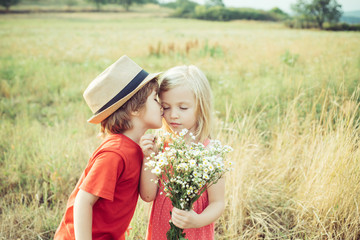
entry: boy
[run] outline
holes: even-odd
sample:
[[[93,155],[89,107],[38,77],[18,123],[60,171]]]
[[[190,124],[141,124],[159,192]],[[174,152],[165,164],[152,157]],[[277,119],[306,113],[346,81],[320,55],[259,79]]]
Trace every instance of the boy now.
[[[101,123],[101,133],[106,136],[103,142],[93,154],[79,180],[68,201],[65,214],[55,234],[54,239],[125,239],[124,234],[134,213],[138,197],[139,174],[141,170],[143,155],[138,142],[147,129],[154,128],[160,128],[162,123],[162,109],[157,100],[158,83],[156,78],[159,74],[148,74],[127,56],[123,56],[109,67],[90,83],[84,93],[84,97],[88,105],[94,114],[88,121],[95,124]]]

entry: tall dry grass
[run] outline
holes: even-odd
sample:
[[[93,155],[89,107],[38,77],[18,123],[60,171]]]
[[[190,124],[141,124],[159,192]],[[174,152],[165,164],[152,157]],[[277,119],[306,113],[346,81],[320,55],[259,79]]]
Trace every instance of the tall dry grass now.
[[[333,96],[326,92],[322,105],[323,109],[318,119],[314,119],[315,109],[303,118],[299,118],[298,109],[302,107],[301,96],[293,99],[284,116],[270,131],[270,140],[264,143],[262,137],[262,132],[257,131],[251,120],[236,121],[225,128],[231,130],[226,133],[220,133],[219,137],[233,143],[235,150],[233,157],[236,161],[235,169],[227,179],[227,194],[228,206],[218,226],[219,239],[256,239],[260,238],[275,239],[354,239],[360,238],[359,211],[360,192],[359,185],[360,156],[359,141],[359,103],[353,100],[359,98],[359,88],[353,97],[342,104],[334,102]],[[242,133],[237,129],[243,129]]]
[[[359,102],[360,50],[358,46],[359,33],[289,30],[278,24],[237,21],[225,23],[162,18],[139,12],[127,14],[45,14],[0,16],[0,195],[0,239],[51,239],[63,215],[67,199],[91,154],[100,141],[96,137],[98,128],[85,123],[90,114],[82,97],[82,92],[93,78],[121,55],[126,54],[150,72],[161,71],[180,64],[196,64],[208,75],[214,93],[217,122],[215,130],[217,138],[233,146],[234,170],[227,177],[226,210],[216,224],[216,239],[360,239],[360,222],[358,204],[360,199],[359,178]],[[144,239],[150,204],[139,201],[130,232],[130,239]]]

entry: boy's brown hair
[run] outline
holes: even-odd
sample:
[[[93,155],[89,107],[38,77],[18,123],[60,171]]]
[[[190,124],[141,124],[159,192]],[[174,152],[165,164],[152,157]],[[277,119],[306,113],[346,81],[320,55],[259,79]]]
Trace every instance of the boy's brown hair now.
[[[145,85],[117,110],[104,120],[101,123],[101,135],[103,136],[107,134],[118,134],[122,133],[126,130],[131,129],[133,126],[131,120],[131,116],[132,112],[142,110],[145,106],[147,99],[154,90],[157,94],[159,90],[159,85],[156,77],[150,81]]]

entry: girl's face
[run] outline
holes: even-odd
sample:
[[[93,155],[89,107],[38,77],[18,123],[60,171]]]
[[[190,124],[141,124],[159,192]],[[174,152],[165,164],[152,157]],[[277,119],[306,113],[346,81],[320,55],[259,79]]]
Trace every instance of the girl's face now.
[[[189,130],[190,132],[194,132],[197,124],[195,95],[186,85],[181,85],[167,91],[160,93],[160,98],[161,102],[164,112],[163,116],[167,123],[174,132],[181,132],[181,130],[185,128]]]

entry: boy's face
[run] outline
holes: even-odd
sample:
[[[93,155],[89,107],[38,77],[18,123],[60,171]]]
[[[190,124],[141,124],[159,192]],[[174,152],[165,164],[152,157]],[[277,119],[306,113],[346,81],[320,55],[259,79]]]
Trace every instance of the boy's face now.
[[[145,106],[141,112],[142,112],[142,119],[147,128],[152,129],[156,129],[161,127],[162,125],[162,116],[163,112],[160,104],[157,99],[157,94],[154,90],[149,96],[146,101]]]

